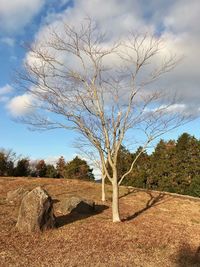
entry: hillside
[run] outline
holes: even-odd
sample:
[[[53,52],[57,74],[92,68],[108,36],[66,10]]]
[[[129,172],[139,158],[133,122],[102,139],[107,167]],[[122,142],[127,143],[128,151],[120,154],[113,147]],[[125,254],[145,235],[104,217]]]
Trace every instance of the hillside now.
[[[0,178],[0,218],[1,222],[0,235],[0,266],[76,266],[130,266],[153,267],[161,266],[166,267],[200,266],[200,201],[187,198],[180,198],[175,196],[147,191],[134,190],[130,194],[127,187],[121,187],[120,198],[120,209],[123,220],[122,223],[113,224],[111,221],[111,204],[110,200],[111,192],[111,187],[107,185],[107,190],[108,200],[105,204],[100,201],[101,191],[101,185],[90,182],[84,182],[76,180],[52,179],[36,178],[38,179],[16,178]],[[13,190],[21,186],[31,189],[40,185],[49,192],[55,201],[55,212],[59,228],[39,234],[30,235],[17,232],[15,227],[18,211],[18,206],[6,202],[6,196],[8,191]],[[59,202],[70,195],[76,195],[95,200],[97,207],[97,213],[91,216],[69,215],[63,216],[58,212]]]

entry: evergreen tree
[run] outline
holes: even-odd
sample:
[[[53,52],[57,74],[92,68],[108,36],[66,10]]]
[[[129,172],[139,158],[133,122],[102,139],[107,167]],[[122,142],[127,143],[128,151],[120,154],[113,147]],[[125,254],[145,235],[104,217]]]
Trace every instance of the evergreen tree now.
[[[174,170],[175,162],[175,148],[176,146],[175,141],[171,140],[167,142],[163,141],[165,140],[160,140],[151,156],[151,161],[148,179],[147,180],[147,187],[153,189],[163,190],[164,191],[175,192],[173,181],[175,173],[175,168]]]
[[[47,168],[46,164],[44,160],[39,160],[36,165],[36,168],[37,176],[41,177],[45,177],[46,175]]]
[[[90,180],[94,180],[93,169],[91,169],[85,160],[81,159],[77,156],[74,159],[66,164],[64,174],[65,178],[72,179]]]
[[[133,161],[133,156],[131,152],[127,149],[126,148],[125,146],[121,146],[120,149],[118,156],[118,161],[119,163],[117,167],[118,175],[120,181],[121,176],[130,169],[132,161]],[[127,181],[130,177],[130,175],[129,174],[126,178]],[[126,184],[125,180],[124,182],[123,180],[123,184]]]
[[[147,181],[147,186],[148,188],[171,192],[196,196],[200,196],[200,142],[194,137],[184,132],[178,139],[176,143],[172,140],[167,142],[160,140],[151,156],[151,164],[149,170],[149,175]]]
[[[126,172],[128,171],[131,165],[133,159],[133,155],[131,153],[126,147],[122,145],[120,148],[118,155],[118,164],[117,166],[118,178],[119,176],[118,180],[120,180],[121,176]],[[129,175],[125,178],[127,179],[124,179],[122,184],[124,185],[128,185],[130,184],[126,182],[129,181],[130,175]],[[112,177],[112,170],[109,166],[109,163],[107,162],[108,167],[108,171]],[[106,183],[110,184],[109,180],[107,178]]]
[[[47,164],[46,167],[46,172],[45,177],[50,178],[57,178],[57,172],[54,166],[49,164]]]
[[[132,171],[124,180],[123,184],[126,185],[142,188],[145,188],[146,186],[149,168],[150,160],[148,155],[145,151],[143,152],[142,152],[140,156],[137,160],[134,166]],[[130,153],[129,151],[130,155],[129,158],[133,159],[132,160],[137,157],[138,153],[140,153],[142,148],[140,146],[134,154]],[[130,167],[130,166],[131,160],[127,166],[127,171]]]
[[[8,161],[7,162],[7,168],[6,166],[7,170],[6,172],[7,176],[13,176],[14,174],[14,163],[10,160]]]
[[[194,195],[197,196],[200,189],[199,185],[200,183],[199,179],[200,175],[200,144],[198,140],[194,137],[186,133],[184,133],[178,138],[176,146],[176,175],[175,179],[176,185],[176,191],[177,193]]]
[[[185,191],[184,193],[188,195],[190,195],[196,197],[200,197],[200,175],[195,176],[193,177],[189,186]]]
[[[19,176],[17,177],[24,176],[28,176],[30,173],[29,159],[25,158],[20,159],[17,163],[17,165],[14,170],[14,176]]]
[[[16,152],[15,154],[12,150],[8,150],[2,149],[0,152],[0,176],[11,176],[13,175],[14,167],[14,161],[16,158]]]
[[[66,164],[65,160],[63,156],[61,156],[58,160],[56,164],[57,176],[59,178],[64,178],[64,173]]]
[[[139,187],[145,188],[146,186],[147,179],[149,168],[150,163],[150,159],[147,153],[144,151],[137,160],[135,164],[131,173],[124,179],[122,184],[125,185]],[[128,171],[130,168],[132,162],[136,156],[140,153],[142,148],[140,146],[135,153],[132,153],[127,149],[123,146],[122,145],[119,152],[119,156],[118,163],[119,161],[118,168],[118,175],[120,180],[121,175]]]
[[[5,155],[3,152],[0,152],[0,176],[5,176],[6,175],[7,163]]]

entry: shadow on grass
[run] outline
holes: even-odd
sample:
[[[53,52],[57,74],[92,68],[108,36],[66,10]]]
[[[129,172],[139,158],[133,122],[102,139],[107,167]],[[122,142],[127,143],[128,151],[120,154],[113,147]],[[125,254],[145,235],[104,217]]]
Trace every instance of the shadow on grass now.
[[[79,213],[75,211],[73,211],[68,214],[56,217],[56,227],[59,228],[65,225],[72,223],[76,221],[82,220],[92,216],[94,216],[101,213],[105,210],[109,208],[108,206],[104,205],[95,205],[95,210],[93,212],[87,213]]]
[[[123,198],[131,194],[138,193],[136,192],[141,192],[141,190],[134,188],[130,188],[132,189],[128,189],[128,191],[124,193],[124,194],[119,197],[119,199]]]
[[[200,245],[196,250],[196,251],[191,248],[189,244],[184,244],[180,249],[177,256],[176,263],[178,267],[199,267],[200,265]]]
[[[144,212],[152,207],[154,207],[158,205],[167,201],[169,197],[168,195],[167,197],[167,195],[163,193],[159,193],[159,194],[155,196],[149,191],[144,192],[149,195],[150,198],[149,199],[146,204],[144,208],[136,212],[132,215],[129,216],[125,219],[122,221],[128,221],[134,219],[140,215]]]

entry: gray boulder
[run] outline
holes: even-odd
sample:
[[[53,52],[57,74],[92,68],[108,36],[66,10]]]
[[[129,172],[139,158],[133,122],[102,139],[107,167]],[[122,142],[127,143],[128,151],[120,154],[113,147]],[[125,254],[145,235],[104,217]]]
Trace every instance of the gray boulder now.
[[[74,196],[72,197],[61,201],[59,206],[59,210],[62,214],[66,214],[72,212],[76,212],[80,214],[89,214],[94,212],[95,210],[95,203],[92,201],[84,199],[84,198]]]
[[[17,222],[16,226],[19,231],[22,232],[32,232],[43,231],[47,229],[53,228],[55,224],[55,217],[53,213],[53,203],[51,198],[46,191],[41,188],[42,187],[37,187],[30,192],[26,194],[22,200],[20,208]]]
[[[10,190],[7,194],[7,199],[6,197],[7,202],[14,203],[20,203],[25,195],[29,192],[29,190],[22,187],[19,188],[15,190],[11,191]]]

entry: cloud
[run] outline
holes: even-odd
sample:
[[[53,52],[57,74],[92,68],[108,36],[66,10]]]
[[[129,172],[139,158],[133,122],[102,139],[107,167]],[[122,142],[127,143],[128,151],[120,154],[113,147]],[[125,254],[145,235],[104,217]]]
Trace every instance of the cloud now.
[[[62,33],[62,22],[71,23],[77,27],[79,27],[84,18],[88,16],[95,20],[99,28],[106,31],[111,41],[121,36],[125,39],[130,30],[141,32],[148,30],[155,33],[163,38],[166,44],[162,56],[171,53],[184,57],[181,63],[170,73],[159,81],[156,86],[162,88],[166,88],[165,91],[169,94],[176,94],[181,98],[181,102],[187,110],[191,109],[198,112],[200,95],[200,75],[199,71],[200,67],[200,52],[199,48],[200,38],[200,29],[197,22],[200,11],[199,0],[194,0],[189,2],[186,0],[171,0],[164,2],[155,0],[146,5],[146,1],[127,0],[123,1],[119,0],[90,0],[86,1],[82,0],[74,0],[72,5],[61,12],[54,15],[48,18],[48,26],[42,26],[37,33],[35,38],[38,42],[49,38],[48,27],[49,25],[56,28],[59,33]],[[67,61],[71,66],[78,66],[77,62],[73,62],[72,58],[68,56]],[[116,58],[110,58],[108,63],[112,63]],[[29,54],[26,57],[33,61]],[[65,60],[64,55],[62,60]],[[116,60],[115,64],[119,63]],[[187,13],[191,14],[189,17]]]
[[[6,44],[7,45],[11,47],[13,47],[15,44],[15,39],[8,37],[2,37],[4,38],[0,38],[0,43]]]
[[[189,4],[187,0],[176,0],[172,6],[171,4],[171,8],[167,16],[165,17],[164,22],[165,25],[168,29],[169,30],[179,34],[183,32],[190,32],[188,33],[200,32],[199,26],[197,22],[199,18],[200,8],[199,0],[191,0]]]
[[[175,111],[175,113],[178,112],[183,113],[184,111],[185,109],[186,111],[186,105],[184,104],[172,104],[174,105],[169,105],[171,106],[167,107],[167,111],[170,112],[174,113]],[[165,108],[164,106],[163,108]]]
[[[0,96],[3,95],[8,94],[12,92],[14,90],[12,86],[8,84],[6,84],[6,85],[0,88]]]
[[[61,156],[50,156],[46,158],[45,159],[46,164],[50,164],[55,166],[53,167],[56,167],[56,164],[58,160],[60,157]]]
[[[33,112],[33,107],[32,109],[31,105],[33,101],[33,97],[31,95],[27,94],[22,94],[24,95],[17,96],[13,98],[8,102],[7,107],[8,110],[13,117],[16,117],[25,115],[29,114]]]
[[[38,158],[31,161],[33,162],[37,162],[39,160],[44,159],[46,164],[50,164],[55,166],[53,167],[56,167],[56,162],[57,164],[58,160],[61,156],[61,155],[54,155],[55,156],[50,156],[42,158]],[[64,156],[65,162],[71,161],[76,155],[77,157],[77,154],[71,154],[73,155],[62,155],[63,156]]]
[[[9,101],[9,97],[5,96],[0,96],[0,102],[5,103]]]
[[[43,6],[45,2],[45,0],[14,0],[10,1],[4,0],[0,0],[0,29],[1,33],[4,33],[8,34],[13,33],[17,33],[17,31],[23,28],[26,24],[30,22],[33,17],[40,11]]]
[[[41,158],[33,159],[31,160],[31,164],[33,165],[37,164],[37,162],[43,159],[44,159],[45,163],[47,164],[54,165],[55,168],[56,166],[56,164],[58,160],[60,157],[61,156],[47,156],[49,157]]]
[[[52,22],[52,26],[59,26],[62,21],[73,24],[75,26],[80,28],[80,24],[84,22],[82,21],[88,17],[89,17],[95,20],[95,21],[100,28],[108,33],[109,37],[117,38],[121,35],[126,35],[130,30],[137,29],[138,31],[145,27],[146,28],[140,11],[138,1],[134,0],[123,0],[125,1],[117,0],[90,0],[86,1],[82,0],[76,0],[72,2],[75,4],[71,7],[66,8],[63,12],[57,15]],[[44,28],[45,32],[46,30],[44,27],[41,31],[42,33]],[[150,26],[147,27],[150,28]]]
[[[184,104],[176,103],[177,104],[172,104],[168,106],[169,105],[162,105],[158,107],[152,108],[145,108],[145,112],[152,112],[159,111],[163,111],[167,113],[182,113],[182,114],[186,112],[187,108],[188,107]]]
[[[73,1],[69,0],[60,0],[60,6],[63,6],[71,3]]]
[[[6,102],[10,99],[9,98],[7,95],[13,92],[13,90],[14,90],[12,86],[8,84],[6,84],[6,85],[0,88],[0,102]]]

